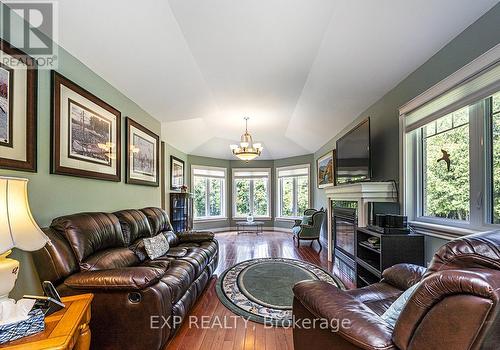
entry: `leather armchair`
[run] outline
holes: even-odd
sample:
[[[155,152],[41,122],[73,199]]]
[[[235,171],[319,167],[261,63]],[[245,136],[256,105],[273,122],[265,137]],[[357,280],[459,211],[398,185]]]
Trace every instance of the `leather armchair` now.
[[[427,270],[422,267],[408,264],[399,264],[384,271],[382,281],[363,288],[344,291],[326,283],[317,281],[303,281],[294,286],[293,313],[299,325],[326,320],[330,322],[328,328],[308,327],[295,327],[293,333],[295,350],[323,348],[342,349],[399,349],[403,350],[438,349],[483,349],[488,350],[498,349],[500,342],[500,231],[466,236],[450,242],[439,249]],[[380,317],[403,291],[421,281],[402,311],[394,328]],[[309,323],[300,322],[307,319]]]
[[[320,240],[321,227],[325,218],[326,214],[323,208],[319,210],[313,209],[306,209],[304,212],[304,216],[311,216],[311,220],[310,224],[306,224],[302,223],[302,220],[295,220],[294,226],[292,227],[293,239],[297,241],[297,245],[299,248],[301,240],[307,240],[311,241],[311,245],[316,239],[320,247],[320,251],[322,250],[322,246]]]

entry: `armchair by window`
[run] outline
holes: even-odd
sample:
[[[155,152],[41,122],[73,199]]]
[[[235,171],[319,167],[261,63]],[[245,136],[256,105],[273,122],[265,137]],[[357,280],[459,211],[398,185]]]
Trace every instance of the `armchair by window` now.
[[[317,240],[321,251],[322,247],[320,240],[320,234],[322,225],[326,215],[326,213],[322,207],[320,210],[312,209],[306,209],[304,212],[304,216],[302,220],[295,220],[295,223],[292,229],[293,237],[294,240],[297,239],[297,246],[300,247],[300,240],[307,240],[311,241],[311,247],[315,240]]]

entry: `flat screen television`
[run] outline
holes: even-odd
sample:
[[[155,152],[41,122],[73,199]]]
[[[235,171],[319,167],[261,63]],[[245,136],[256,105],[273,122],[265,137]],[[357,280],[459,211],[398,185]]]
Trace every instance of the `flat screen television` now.
[[[339,139],[336,143],[336,162],[335,167],[336,185],[365,181],[369,181],[371,177],[370,150],[370,120],[369,117]]]

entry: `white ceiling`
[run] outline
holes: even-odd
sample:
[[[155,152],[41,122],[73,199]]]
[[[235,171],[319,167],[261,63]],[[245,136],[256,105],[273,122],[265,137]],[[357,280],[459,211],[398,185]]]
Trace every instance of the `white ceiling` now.
[[[265,148],[263,159],[274,159],[314,152],[361,113],[493,6],[498,0],[212,0],[151,0],[145,1],[115,0],[59,0],[59,44],[163,123],[162,133],[165,140],[186,153],[228,159],[232,157],[228,145],[238,140],[244,128],[243,116],[250,116],[249,129],[255,140],[261,141]]]

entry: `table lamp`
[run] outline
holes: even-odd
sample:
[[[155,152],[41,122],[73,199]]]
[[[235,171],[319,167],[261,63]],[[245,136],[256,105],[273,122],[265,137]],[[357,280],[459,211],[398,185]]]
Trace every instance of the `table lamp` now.
[[[13,259],[7,257],[11,252],[14,247],[24,251],[34,251],[42,248],[49,240],[36,223],[33,218],[29,207],[27,191],[28,180],[26,179],[0,176],[0,282],[0,303],[7,300],[10,292],[14,287],[17,278],[19,267],[19,262]]]

